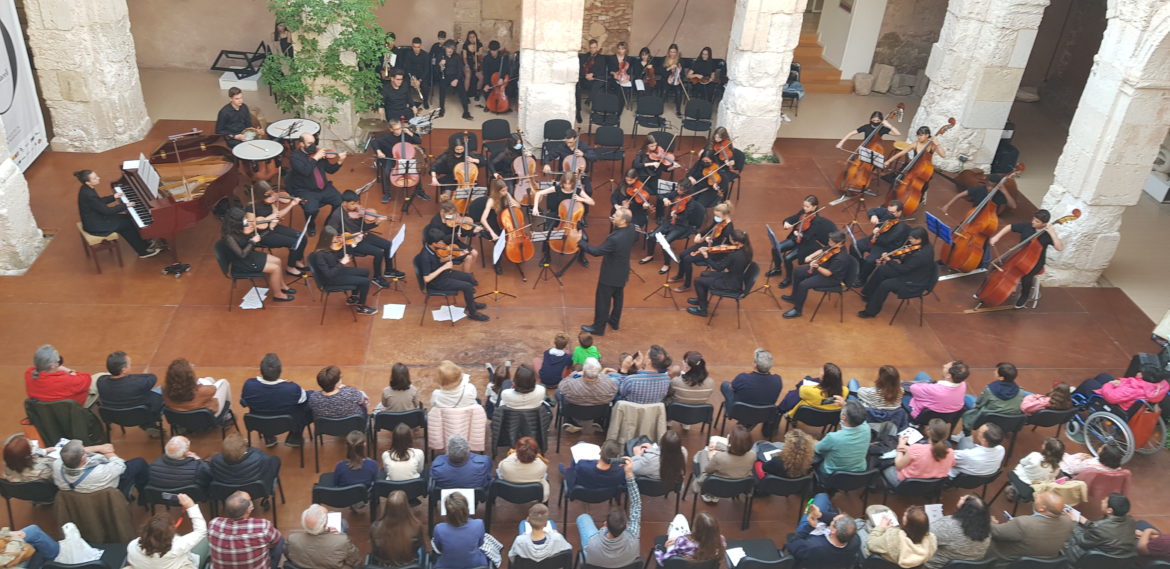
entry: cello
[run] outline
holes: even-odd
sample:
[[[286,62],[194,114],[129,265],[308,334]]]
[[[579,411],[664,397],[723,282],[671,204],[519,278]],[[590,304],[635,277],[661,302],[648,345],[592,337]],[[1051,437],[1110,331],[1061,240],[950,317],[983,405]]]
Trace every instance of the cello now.
[[[863,154],[879,155],[884,157],[885,151],[881,133],[883,127],[880,122],[863,140],[855,152],[849,159],[842,176],[842,182],[839,186],[842,191],[852,190],[857,191],[867,189],[873,176],[874,168],[872,161],[862,160]],[[899,103],[895,109],[887,113],[886,117],[896,116],[900,123],[905,107],[904,103]],[[862,152],[863,148],[869,152]]]
[[[456,187],[453,196],[453,201],[459,214],[465,213],[470,200],[473,187],[478,179],[478,168],[474,163],[470,162],[470,149],[468,146],[468,133],[464,131],[461,143],[464,147],[464,158],[463,163],[454,168],[454,176],[456,180]],[[464,197],[454,197],[461,193],[461,190],[466,190],[468,194]]]
[[[1022,278],[1030,273],[1035,267],[1044,251],[1045,246],[1036,239],[1047,230],[1043,231],[1037,231],[991,262],[988,278],[984,282],[975,296],[981,305],[990,306],[998,306],[1004,303],[1016,289]],[[1071,214],[1053,221],[1048,225],[1059,225],[1079,218],[1082,212],[1078,209],[1074,209]],[[1028,294],[1027,290],[1020,294]]]
[[[531,204],[533,189],[532,180],[536,171],[536,161],[528,151],[524,143],[522,130],[518,129],[517,134],[520,138],[521,143],[524,148],[519,156],[514,159],[512,164],[513,172],[517,173],[518,178],[513,188],[513,194],[521,205],[527,206]]]
[[[579,249],[579,236],[575,237],[572,233],[578,227],[584,212],[585,207],[575,199],[580,188],[579,181],[574,184],[573,194],[568,198],[561,201],[558,210],[560,223],[555,229],[563,232],[562,239],[548,242],[550,249],[562,254],[576,254]]]
[[[499,213],[499,222],[504,234],[508,236],[505,245],[505,255],[509,261],[517,264],[522,263],[532,258],[535,253],[534,243],[527,229],[529,226],[526,222],[522,206],[517,203],[509,203]]]
[[[994,195],[1002,189],[1007,181],[1025,170],[1025,164],[1019,163],[1013,171],[1002,178],[992,190],[976,205],[971,208],[961,223],[953,228],[953,245],[943,242],[940,246],[939,260],[948,267],[954,270],[965,273],[975,270],[983,259],[986,241],[998,231],[999,223],[995,205],[992,202]]]
[[[405,127],[402,127],[400,134],[400,141],[392,147],[392,156],[395,161],[395,165],[390,174],[391,185],[401,188],[408,188],[418,185],[420,180],[418,170],[414,167],[416,152],[415,145],[405,142]],[[402,124],[407,124],[404,116],[400,118]]]
[[[493,73],[490,79],[491,85],[490,92],[486,101],[486,109],[495,113],[505,113],[509,111],[510,105],[508,97],[506,93],[506,86],[510,80],[509,74],[505,72],[504,63],[507,59],[506,52],[501,51],[500,56],[500,66],[499,70]]]
[[[945,133],[956,124],[956,120],[952,117],[948,119],[947,124],[938,129],[927,145],[902,169],[895,181],[894,197],[903,203],[903,217],[911,217],[921,203],[923,188],[930,180],[934,173],[933,156],[932,148],[937,138]]]

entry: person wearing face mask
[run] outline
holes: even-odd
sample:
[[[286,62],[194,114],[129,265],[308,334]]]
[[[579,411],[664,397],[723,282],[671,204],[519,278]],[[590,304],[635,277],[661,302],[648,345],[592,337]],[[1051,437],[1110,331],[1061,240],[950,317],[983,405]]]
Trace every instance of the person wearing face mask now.
[[[382,203],[388,203],[392,198],[391,190],[392,186],[389,180],[390,174],[397,165],[393,151],[395,146],[403,142],[416,146],[416,160],[422,160],[418,157],[425,156],[425,152],[421,147],[422,139],[397,117],[392,116],[387,122],[388,131],[370,140],[370,147],[374,149],[377,157],[376,161],[379,167],[383,182],[383,190]],[[420,184],[413,189],[413,196],[425,200],[430,199]],[[403,212],[409,207],[409,202],[404,199]],[[414,170],[418,171],[421,167],[416,163]],[[404,192],[409,192],[410,188],[404,188]]]
[[[330,214],[341,205],[341,195],[328,178],[328,174],[336,173],[347,156],[346,152],[336,153],[336,162],[326,159],[326,150],[318,148],[316,136],[307,133],[301,135],[301,139],[298,143],[299,150],[294,150],[290,156],[291,171],[287,177],[286,187],[292,195],[302,199],[301,205],[308,219],[308,236],[315,236],[316,215],[323,205],[331,205]]]
[[[885,119],[880,111],[875,111],[871,114],[869,122],[856,128],[848,132],[835,146],[839,149],[844,149],[844,143],[853,136],[860,134],[862,139],[866,138],[876,129],[880,129],[878,136],[883,136],[887,134],[891,134],[896,137],[902,136],[901,132]]]
[[[723,202],[713,207],[713,216],[711,225],[694,236],[693,241],[694,245],[686,250],[679,256],[680,260],[678,273],[669,281],[673,282],[682,281],[682,284],[674,288],[674,292],[684,292],[690,289],[693,270],[695,264],[706,266],[709,259],[699,252],[702,247],[711,247],[728,244],[731,238],[731,234],[735,229],[731,221],[732,207],[731,202]]]
[[[489,165],[493,178],[503,179],[510,191],[515,187],[517,180],[513,179],[522,174],[517,172],[514,166],[514,161],[522,155],[534,158],[531,152],[526,149],[519,134],[515,133],[510,135],[508,145],[505,151],[492,153]],[[533,175],[537,174],[535,167],[528,174]]]
[[[743,230],[735,230],[730,233],[729,243],[725,247],[731,249],[723,252],[707,247],[701,247],[697,252],[707,260],[710,270],[705,272],[695,279],[695,287],[696,297],[687,299],[691,306],[686,309],[688,313],[702,317],[707,316],[709,292],[712,288],[723,290],[742,290],[746,271],[752,260],[752,250],[748,235]]]
[[[630,252],[638,236],[631,224],[631,214],[628,208],[618,207],[610,218],[614,228],[601,245],[593,246],[583,239],[581,229],[573,228],[568,231],[574,238],[579,239],[580,253],[603,257],[595,297],[595,316],[592,324],[580,326],[582,330],[594,335],[603,335],[607,324],[615,330],[619,329],[623,300],[624,288],[630,272]]]
[[[693,195],[693,201],[697,201],[705,207],[709,208],[728,197],[724,194],[728,185],[724,181],[727,174],[726,167],[720,168],[714,153],[709,146],[701,152],[698,159],[688,172],[687,180],[691,186],[687,193]]]

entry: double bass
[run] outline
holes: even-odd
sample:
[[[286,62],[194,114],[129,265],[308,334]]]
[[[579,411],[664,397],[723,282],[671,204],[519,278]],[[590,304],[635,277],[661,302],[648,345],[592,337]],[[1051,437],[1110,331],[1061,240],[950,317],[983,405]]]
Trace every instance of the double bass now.
[[[486,101],[486,106],[487,110],[497,113],[505,113],[509,111],[510,107],[510,103],[506,91],[506,86],[511,79],[509,73],[506,72],[504,64],[507,59],[506,52],[500,51],[500,66],[499,70],[493,73],[490,79],[491,85],[490,92]]]
[[[1025,170],[1025,164],[1019,163],[1013,171],[1002,178],[980,203],[971,208],[961,223],[953,228],[953,245],[943,242],[940,246],[940,261],[949,268],[965,273],[975,270],[983,259],[986,241],[1000,228],[995,205],[992,200],[996,193],[1002,191],[1006,182]]]
[[[468,133],[464,130],[462,141],[464,148],[464,158],[463,163],[454,168],[454,176],[456,180],[456,187],[453,195],[453,201],[457,210],[461,213],[465,213],[471,197],[471,191],[478,179],[478,168],[475,163],[470,162],[470,149],[468,145]],[[468,194],[464,197],[454,197],[460,193],[460,190],[466,190]]]
[[[872,161],[863,160],[863,154],[879,155],[884,157],[885,149],[881,133],[883,127],[880,122],[862,141],[855,152],[849,159],[842,176],[842,181],[839,185],[842,191],[852,190],[857,191],[867,189],[873,176],[874,168]],[[899,103],[895,109],[887,113],[886,117],[896,117],[901,120],[905,107],[904,103]]]
[[[903,217],[911,217],[919,206],[921,201],[923,188],[930,180],[934,174],[933,155],[932,147],[936,138],[944,134],[957,123],[953,117],[948,119],[948,123],[940,128],[925,148],[914,157],[901,171],[895,181],[894,197],[903,203]]]
[[[524,149],[520,155],[513,160],[512,167],[518,177],[513,188],[513,194],[520,203],[526,206],[531,205],[532,196],[534,191],[532,183],[532,179],[535,175],[536,169],[536,160]],[[524,143],[522,130],[517,129],[517,134],[520,138],[522,146],[527,147]]]
[[[505,255],[509,261],[517,264],[522,263],[532,258],[535,252],[534,244],[528,230],[528,225],[521,205],[517,203],[509,203],[499,213],[499,222],[505,236],[506,234]]]
[[[1037,265],[1045,247],[1036,239],[1046,231],[1037,231],[991,262],[988,277],[975,295],[980,304],[986,306],[999,306],[1006,302],[1019,284],[1022,278],[1030,273]],[[1074,209],[1071,214],[1053,221],[1048,225],[1060,225],[1079,218],[1081,214],[1080,209]],[[1028,290],[1020,293],[1028,295]]]
[[[392,156],[395,160],[395,165],[390,174],[391,185],[401,188],[407,188],[417,186],[420,179],[418,170],[416,166],[416,150],[414,145],[405,141],[405,127],[401,128],[400,141],[392,147]],[[408,124],[403,116],[400,121],[403,125]]]

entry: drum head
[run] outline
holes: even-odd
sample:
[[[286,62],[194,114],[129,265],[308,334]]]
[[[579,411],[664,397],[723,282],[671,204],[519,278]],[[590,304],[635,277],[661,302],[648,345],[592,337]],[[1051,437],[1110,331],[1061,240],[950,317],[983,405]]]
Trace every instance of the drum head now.
[[[232,149],[233,155],[242,160],[256,161],[267,160],[280,155],[284,151],[284,146],[279,142],[272,140],[257,139],[240,143]]]
[[[408,121],[415,133],[421,135],[430,133],[432,129],[432,121],[431,121],[424,117],[413,117]]]
[[[289,119],[283,119],[273,122],[267,127],[266,131],[269,136],[276,139],[297,139],[303,134],[311,134],[315,135],[321,131],[321,124],[309,119],[291,118]]]

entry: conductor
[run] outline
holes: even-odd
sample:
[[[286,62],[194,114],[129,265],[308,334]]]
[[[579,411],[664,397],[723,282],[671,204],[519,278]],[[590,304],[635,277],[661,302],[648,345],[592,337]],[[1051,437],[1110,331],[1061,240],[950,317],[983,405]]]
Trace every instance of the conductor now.
[[[578,240],[581,252],[596,256],[603,257],[595,298],[595,316],[592,324],[580,326],[582,330],[594,335],[604,335],[607,322],[615,331],[619,329],[623,300],[624,289],[630,272],[630,252],[638,236],[630,223],[632,214],[628,208],[618,206],[610,218],[614,228],[601,245],[595,247],[581,239],[581,231],[576,228],[568,230]]]

